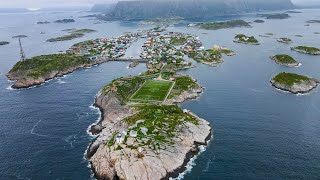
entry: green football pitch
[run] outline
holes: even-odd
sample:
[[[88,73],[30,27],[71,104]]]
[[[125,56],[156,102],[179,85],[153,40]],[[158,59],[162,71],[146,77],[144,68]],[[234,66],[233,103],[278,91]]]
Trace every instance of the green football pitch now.
[[[164,101],[172,86],[174,82],[168,81],[161,81],[149,80],[151,81],[146,81],[140,89],[131,97],[131,101],[134,102],[150,102],[154,101],[156,102],[160,102]]]

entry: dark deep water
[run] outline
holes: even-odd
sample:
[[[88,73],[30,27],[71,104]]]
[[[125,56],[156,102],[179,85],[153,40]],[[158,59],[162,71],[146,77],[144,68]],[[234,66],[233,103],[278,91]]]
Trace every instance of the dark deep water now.
[[[206,48],[210,48],[215,44],[224,45],[236,51],[237,56],[225,58],[225,63],[215,68],[196,63],[197,67],[180,73],[189,73],[206,88],[205,92],[199,99],[186,102],[182,106],[191,110],[201,117],[211,122],[214,129],[214,137],[206,151],[198,157],[192,170],[185,175],[185,179],[320,179],[320,99],[319,88],[307,95],[294,95],[276,90],[270,86],[269,81],[272,76],[281,71],[295,72],[320,78],[320,57],[300,54],[290,51],[288,47],[298,45],[307,45],[320,47],[320,36],[314,33],[320,30],[320,24],[305,25],[305,20],[320,19],[320,10],[302,10],[303,14],[292,14],[293,18],[285,20],[269,20],[262,24],[253,24],[253,28],[238,28],[226,30],[210,31],[191,29],[184,26],[170,27],[170,30],[192,33],[200,37]],[[85,151],[92,138],[86,132],[87,128],[99,118],[98,111],[90,107],[93,102],[95,94],[106,84],[118,77],[137,74],[146,70],[142,64],[134,69],[127,69],[127,63],[108,63],[89,69],[81,70],[62,78],[54,80],[35,88],[20,90],[12,90],[8,88],[12,83],[7,81],[5,75],[19,58],[19,50],[16,41],[11,36],[24,33],[30,37],[23,40],[24,48],[28,57],[42,54],[53,53],[67,48],[76,42],[99,37],[112,37],[128,31],[134,31],[147,27],[132,23],[117,23],[96,24],[86,19],[78,19],[79,13],[62,13],[58,14],[42,13],[29,13],[27,14],[0,14],[0,40],[11,41],[10,45],[0,47],[0,174],[0,179],[91,179],[91,173],[87,162],[83,157]],[[46,43],[46,39],[63,34],[60,30],[74,27],[98,29],[97,33],[90,34],[83,38],[59,43]],[[268,57],[278,53],[289,53],[303,64],[298,68],[286,68],[272,62]],[[236,44],[231,41],[236,33],[255,35],[262,45],[258,46]],[[73,24],[58,25],[52,24],[42,26],[33,24],[39,20],[55,20],[72,16],[78,21]],[[275,33],[275,37],[290,37],[295,42],[291,45],[280,44],[273,38],[258,37],[258,35],[269,32]],[[242,19],[249,21],[257,19],[249,16]],[[40,31],[46,31],[46,35],[40,35]],[[302,34],[302,38],[296,37],[295,34]]]

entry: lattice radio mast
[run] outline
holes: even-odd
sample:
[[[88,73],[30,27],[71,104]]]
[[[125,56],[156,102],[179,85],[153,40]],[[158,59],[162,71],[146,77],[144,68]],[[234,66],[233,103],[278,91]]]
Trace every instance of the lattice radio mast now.
[[[21,38],[19,38],[20,54],[20,61],[25,61],[26,59],[26,57],[22,47]]]

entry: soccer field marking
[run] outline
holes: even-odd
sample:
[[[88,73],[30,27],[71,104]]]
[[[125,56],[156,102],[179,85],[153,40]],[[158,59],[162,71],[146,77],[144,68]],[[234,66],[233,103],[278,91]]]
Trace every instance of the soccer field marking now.
[[[171,93],[171,92],[175,85],[175,82],[173,82],[171,87],[167,93],[167,94],[164,100],[163,99],[163,103],[164,101],[165,103],[168,97]]]
[[[153,81],[148,81],[144,82],[140,88],[130,97],[130,101],[135,102],[140,102],[138,101],[145,102],[150,102],[161,103],[165,101],[169,95],[172,90],[174,85],[175,85],[175,82],[171,81],[157,81],[151,80]],[[155,94],[156,92],[160,92],[159,94]]]

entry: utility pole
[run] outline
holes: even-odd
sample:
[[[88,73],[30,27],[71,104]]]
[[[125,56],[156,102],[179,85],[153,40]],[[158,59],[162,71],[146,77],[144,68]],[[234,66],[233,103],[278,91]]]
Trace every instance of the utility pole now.
[[[21,38],[19,38],[20,54],[20,61],[25,61],[26,59],[26,57],[22,47]]]

